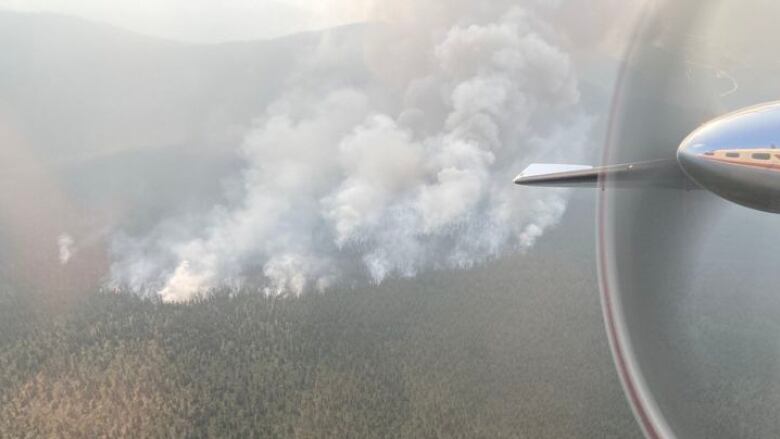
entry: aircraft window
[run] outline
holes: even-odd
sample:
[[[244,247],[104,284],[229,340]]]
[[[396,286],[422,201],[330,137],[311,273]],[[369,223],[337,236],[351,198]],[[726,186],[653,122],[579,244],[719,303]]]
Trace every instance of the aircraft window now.
[[[768,153],[753,153],[752,156],[753,159],[760,160],[769,160],[771,157],[772,156]]]
[[[728,152],[730,153],[726,153],[726,156],[730,158],[738,158],[740,157],[740,153],[734,152]]]

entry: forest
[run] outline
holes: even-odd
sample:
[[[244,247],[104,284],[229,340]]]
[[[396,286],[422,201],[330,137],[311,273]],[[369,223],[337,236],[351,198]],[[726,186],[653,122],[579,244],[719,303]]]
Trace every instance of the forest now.
[[[414,279],[397,279],[379,286],[349,287],[298,297],[271,297],[252,292],[227,294],[216,292],[203,300],[186,304],[170,304],[128,293],[91,293],[56,311],[35,300],[36,294],[21,295],[7,288],[0,295],[0,437],[174,437],[387,438],[627,437],[637,432],[620,391],[599,319],[598,297],[588,265],[555,266],[552,262],[559,252],[538,253],[521,267],[509,258],[466,273],[433,273]],[[553,281],[568,288],[549,288]]]

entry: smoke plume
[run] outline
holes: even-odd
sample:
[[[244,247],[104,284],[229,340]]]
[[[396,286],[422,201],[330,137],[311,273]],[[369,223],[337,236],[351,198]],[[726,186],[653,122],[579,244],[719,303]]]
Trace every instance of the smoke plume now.
[[[74,254],[75,250],[75,241],[71,235],[63,233],[59,236],[57,240],[59,261],[61,265],[66,265],[70,261]]]
[[[466,268],[509,252],[518,252],[531,246],[565,211],[565,194],[558,191],[531,191],[514,187],[511,179],[531,161],[541,158],[575,161],[587,142],[593,120],[581,111],[577,75],[566,46],[571,36],[554,32],[549,20],[563,14],[561,2],[457,2],[388,2],[378,15],[395,22],[366,38],[363,64],[384,79],[385,91],[315,77],[296,83],[255,121],[238,152],[245,167],[226,197],[230,200],[202,217],[167,219],[146,236],[117,236],[113,246],[112,285],[158,293],[165,301],[185,301],[216,288],[259,285],[266,294],[298,294],[357,277],[378,283],[390,276],[412,276],[425,269]],[[312,71],[340,56],[337,50],[325,37],[306,68]],[[388,104],[388,96],[398,96],[398,105]],[[307,72],[291,72],[293,77],[305,77]]]

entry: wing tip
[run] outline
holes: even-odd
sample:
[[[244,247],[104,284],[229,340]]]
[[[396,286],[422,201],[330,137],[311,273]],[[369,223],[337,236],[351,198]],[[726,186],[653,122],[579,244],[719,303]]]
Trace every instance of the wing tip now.
[[[580,165],[546,164],[536,163],[530,165],[513,179],[514,184],[519,185],[530,185],[546,181],[564,175],[576,172],[590,171],[594,169],[592,166]]]

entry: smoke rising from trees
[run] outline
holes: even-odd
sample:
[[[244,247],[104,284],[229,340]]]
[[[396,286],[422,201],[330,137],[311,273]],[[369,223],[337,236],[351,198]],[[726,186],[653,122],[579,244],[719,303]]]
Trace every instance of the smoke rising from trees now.
[[[583,25],[572,35],[553,31],[550,20],[563,20],[568,2],[547,3],[527,1],[490,3],[411,2],[393,3],[399,21],[374,27],[362,42],[364,59],[351,65],[356,69],[367,69],[382,79],[383,88],[350,84],[351,71],[343,71],[339,78],[317,74],[342,56],[342,49],[325,35],[316,51],[298,72],[291,72],[286,91],[255,120],[239,150],[244,170],[227,192],[226,201],[199,218],[168,218],[145,236],[118,234],[114,241],[110,285],[157,293],[166,301],[186,301],[213,288],[246,286],[249,281],[258,281],[267,294],[299,294],[358,277],[378,283],[389,276],[412,276],[425,269],[467,268],[491,258],[529,248],[565,211],[565,193],[558,191],[528,191],[512,186],[512,177],[535,159],[575,161],[587,144],[594,120],[581,109],[576,68],[567,49],[583,30],[602,32]],[[379,10],[382,18],[388,16],[388,6]]]

